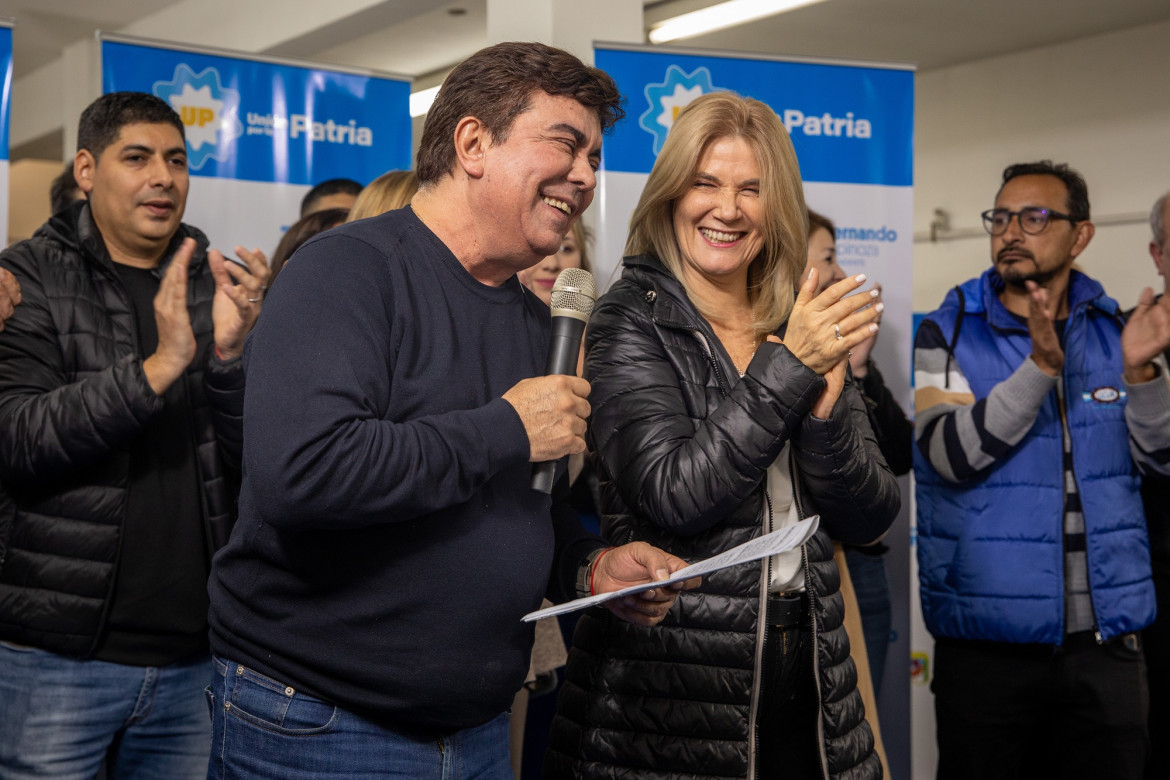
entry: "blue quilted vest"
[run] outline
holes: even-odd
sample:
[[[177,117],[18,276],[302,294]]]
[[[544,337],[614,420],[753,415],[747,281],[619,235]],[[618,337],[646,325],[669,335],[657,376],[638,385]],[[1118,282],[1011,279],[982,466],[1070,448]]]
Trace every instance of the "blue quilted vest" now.
[[[1061,644],[1064,634],[1063,506],[1062,434],[1056,390],[1045,399],[1033,427],[1011,452],[972,480],[957,484],[943,480],[915,447],[918,557],[923,615],[928,628],[934,636],[1007,642]],[[1156,614],[1148,542],[1137,471],[1129,453],[1120,341],[1123,323],[1119,308],[1096,281],[1074,270],[1071,277],[1063,378],[1075,476],[1085,519],[1089,582],[1099,632],[1104,639],[1146,627]],[[977,400],[1012,374],[1032,351],[1028,331],[997,299],[1003,281],[991,270],[951,291],[940,308],[926,317],[939,326]]]

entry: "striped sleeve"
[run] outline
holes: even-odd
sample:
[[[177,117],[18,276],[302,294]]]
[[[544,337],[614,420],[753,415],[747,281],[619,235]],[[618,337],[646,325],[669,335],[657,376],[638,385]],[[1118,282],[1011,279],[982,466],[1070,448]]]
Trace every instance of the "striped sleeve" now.
[[[1170,377],[1164,357],[1160,356],[1155,362],[1159,374],[1151,381],[1135,385],[1126,384],[1127,402],[1125,413],[1130,439],[1130,451],[1135,462],[1143,473],[1170,476]]]
[[[986,398],[976,399],[956,359],[949,356],[947,342],[938,326],[928,319],[921,324],[916,335],[914,353],[915,405],[915,439],[920,450],[936,471],[946,480],[957,482],[973,478],[1008,453],[1025,435],[1034,423],[1044,398],[1056,385],[1057,379],[1046,374],[1029,358],[1008,378],[994,387]]]

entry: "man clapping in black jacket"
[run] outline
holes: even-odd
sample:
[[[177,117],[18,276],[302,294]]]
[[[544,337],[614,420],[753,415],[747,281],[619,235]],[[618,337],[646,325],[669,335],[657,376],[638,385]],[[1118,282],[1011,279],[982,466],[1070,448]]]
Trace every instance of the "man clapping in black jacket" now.
[[[234,469],[241,451],[244,380],[240,357],[244,338],[258,315],[269,270],[261,253],[238,252],[249,270],[226,263],[198,230],[181,223],[189,185],[183,123],[171,106],[144,93],[111,93],[96,100],[82,113],[73,172],[88,198],[55,215],[31,238],[0,253],[0,263],[20,282],[16,308],[0,336],[0,702],[0,777],[94,776],[104,760],[111,779],[149,769],[153,776],[188,778],[205,776],[210,729],[203,692],[212,668],[207,650],[206,581],[212,552],[226,540],[235,514]]]

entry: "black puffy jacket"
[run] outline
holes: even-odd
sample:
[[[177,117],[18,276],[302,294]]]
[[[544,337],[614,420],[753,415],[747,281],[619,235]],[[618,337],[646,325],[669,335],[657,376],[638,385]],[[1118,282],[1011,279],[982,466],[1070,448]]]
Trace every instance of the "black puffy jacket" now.
[[[692,561],[718,553],[762,533],[767,468],[790,441],[797,503],[803,517],[820,512],[821,528],[805,546],[805,575],[814,602],[815,652],[821,707],[822,759],[826,778],[880,778],[881,768],[864,715],[843,622],[843,603],[829,537],[852,543],[869,543],[885,532],[901,504],[896,481],[882,459],[869,426],[863,401],[850,381],[828,420],[816,420],[809,413],[825,382],[781,345],[763,343],[738,383],[729,357],[676,280],[654,257],[625,258],[623,278],[598,304],[587,331],[586,375],[592,383],[591,444],[601,468],[604,533],[612,545],[642,539]],[[619,620],[603,609],[591,609],[579,621],[544,767],[547,778],[723,778],[755,776],[756,742],[768,738],[756,726],[759,669],[767,627],[759,620],[768,560],[723,570],[707,577],[698,589],[682,593],[661,625],[646,629]]]
[[[78,657],[90,656],[102,631],[112,593],[126,505],[130,443],[164,405],[148,384],[140,360],[134,311],[85,203],[57,214],[32,237],[0,253],[0,264],[15,273],[24,297],[0,337],[0,639]],[[206,258],[207,239],[198,231],[183,224],[167,250],[167,262],[184,237],[193,236],[199,243],[188,275],[188,305],[198,353],[185,375],[193,417],[209,556],[230,534],[238,491],[238,465],[242,439],[243,370],[240,359],[223,362],[214,357],[211,309],[215,286]]]

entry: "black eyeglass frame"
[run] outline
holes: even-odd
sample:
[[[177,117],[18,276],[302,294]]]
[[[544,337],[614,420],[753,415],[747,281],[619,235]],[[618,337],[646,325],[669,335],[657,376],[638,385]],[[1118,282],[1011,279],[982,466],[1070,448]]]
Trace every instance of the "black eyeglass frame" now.
[[[1026,207],[1017,211],[1013,211],[1005,209],[990,209],[980,213],[985,230],[991,235],[997,237],[1006,233],[1014,216],[1022,231],[1029,235],[1037,235],[1045,231],[1053,219],[1064,219],[1075,225],[1076,223],[1085,220],[1077,219],[1068,214],[1053,210],[1039,207]],[[1027,228],[1022,218],[1026,214],[1044,214],[1044,223],[1039,229],[1034,231]],[[1006,214],[1007,218],[1002,230],[995,232],[993,220],[997,214],[1001,215]]]

